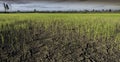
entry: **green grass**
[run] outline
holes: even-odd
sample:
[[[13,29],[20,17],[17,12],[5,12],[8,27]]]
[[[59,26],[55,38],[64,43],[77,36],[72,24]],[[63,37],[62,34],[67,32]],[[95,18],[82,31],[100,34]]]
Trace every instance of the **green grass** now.
[[[28,62],[42,62],[40,61],[46,62],[50,61],[51,62],[57,61],[58,62],[71,62],[69,61],[79,62],[119,62],[120,54],[120,14],[114,13],[89,13],[85,14],[77,13],[27,13],[29,14],[21,13],[14,14],[16,13],[12,14],[0,14],[0,46],[1,44],[0,49],[1,52],[0,57],[0,62],[8,61],[17,62],[23,61]]]

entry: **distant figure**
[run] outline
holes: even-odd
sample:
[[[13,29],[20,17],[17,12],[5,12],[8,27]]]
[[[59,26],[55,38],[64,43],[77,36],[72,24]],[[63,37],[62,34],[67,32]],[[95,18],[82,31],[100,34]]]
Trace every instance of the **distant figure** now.
[[[5,3],[3,3],[5,11],[6,13],[7,11],[8,9],[9,11],[9,5]]]

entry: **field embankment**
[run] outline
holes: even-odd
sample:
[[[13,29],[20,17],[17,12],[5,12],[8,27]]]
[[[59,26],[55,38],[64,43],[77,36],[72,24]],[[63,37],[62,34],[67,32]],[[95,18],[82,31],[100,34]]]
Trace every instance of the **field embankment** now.
[[[33,14],[0,14],[0,62],[120,62],[120,18],[120,14],[73,14],[54,14],[51,13],[47,14],[48,13],[42,14],[35,13]]]

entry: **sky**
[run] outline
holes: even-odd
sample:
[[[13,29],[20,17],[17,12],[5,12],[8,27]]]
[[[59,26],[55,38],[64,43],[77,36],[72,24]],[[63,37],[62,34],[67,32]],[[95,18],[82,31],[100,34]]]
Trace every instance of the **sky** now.
[[[0,0],[1,1],[120,1],[120,0]]]
[[[10,11],[19,11],[17,10],[22,11],[33,11],[35,9],[39,11],[71,11],[75,10],[79,11],[84,10],[94,10],[92,9],[99,10],[104,10],[102,9],[107,10],[111,9],[114,10],[120,10],[120,1],[118,0],[45,0],[47,1],[43,0],[32,0],[34,1],[30,0],[11,0],[13,1],[9,0],[5,0],[7,1],[3,0],[3,1],[1,0],[0,1],[0,11],[4,11],[3,3],[5,2],[9,4],[10,8],[9,12]]]

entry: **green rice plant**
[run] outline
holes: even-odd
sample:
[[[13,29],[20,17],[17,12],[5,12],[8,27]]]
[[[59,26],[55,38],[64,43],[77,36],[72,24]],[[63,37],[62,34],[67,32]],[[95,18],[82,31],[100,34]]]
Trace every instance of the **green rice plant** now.
[[[26,13],[19,13],[15,14],[0,14],[0,62],[119,62],[120,52],[120,26],[120,14],[108,13],[101,13],[103,14],[97,13],[92,14],[90,13],[86,14],[76,13],[35,13],[34,14],[30,13],[24,14]]]

